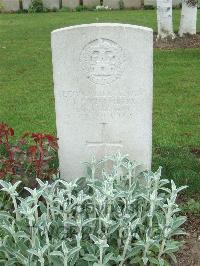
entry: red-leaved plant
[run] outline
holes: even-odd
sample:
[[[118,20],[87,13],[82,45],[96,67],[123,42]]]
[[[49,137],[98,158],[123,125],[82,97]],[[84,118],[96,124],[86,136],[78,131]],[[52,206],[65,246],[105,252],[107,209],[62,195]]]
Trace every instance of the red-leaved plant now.
[[[36,178],[45,179],[50,180],[53,175],[57,173],[57,153],[58,147],[57,140],[54,136],[46,134],[36,133],[27,133],[23,135],[14,145],[11,141],[14,135],[14,130],[4,123],[0,123],[0,179],[9,178],[13,183],[17,180],[21,180],[24,184],[30,187],[34,187],[36,182]]]

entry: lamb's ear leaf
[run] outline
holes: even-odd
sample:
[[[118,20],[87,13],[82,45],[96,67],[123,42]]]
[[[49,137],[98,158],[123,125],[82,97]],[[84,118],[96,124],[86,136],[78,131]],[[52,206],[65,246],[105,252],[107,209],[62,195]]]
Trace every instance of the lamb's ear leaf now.
[[[72,248],[69,252],[69,257],[74,255],[74,254],[78,253],[78,250],[79,252],[81,248],[79,247],[74,247],[76,248]]]
[[[104,264],[106,265],[111,259],[112,261],[113,255],[113,253],[108,253],[108,254],[104,256],[103,263]]]
[[[177,260],[175,255],[171,252],[167,252],[167,255],[169,255],[171,259],[172,259],[174,263],[177,263]]]
[[[134,264],[141,263],[141,259],[143,259],[139,256],[137,256],[133,258],[130,262],[130,263],[134,265]]]
[[[35,248],[38,249],[40,248],[40,242],[38,237],[36,235],[35,239],[35,243],[33,244],[35,244]]]
[[[89,223],[91,223],[97,219],[95,218],[90,218],[86,220],[81,224],[84,226],[85,226]]]
[[[94,243],[99,241],[99,240],[95,235],[91,234],[90,235],[91,240],[92,239]]]
[[[0,185],[4,188],[9,189],[11,185],[10,183],[2,180],[0,180]]]
[[[29,239],[29,236],[23,231],[20,231],[16,232],[17,239],[18,238]]]
[[[95,248],[96,246],[92,243],[91,245],[88,241],[86,244],[85,242],[85,246],[89,254],[95,254]]]
[[[182,186],[177,189],[178,193],[183,190],[187,189],[189,187],[187,186]]]
[[[151,257],[149,257],[149,260],[151,264],[155,265],[159,265],[159,261],[155,258]]]
[[[74,254],[74,256],[73,254],[70,262],[70,266],[74,266],[77,262],[79,258],[79,254],[77,253]],[[79,264],[78,263],[78,265],[79,265]]]
[[[39,207],[42,213],[46,213],[47,211],[47,209],[45,205],[42,201],[39,201]]]
[[[52,256],[58,256],[63,257],[63,253],[60,251],[54,251],[49,254]]]
[[[186,222],[187,218],[188,217],[182,216],[174,218],[173,223],[173,229],[177,229],[178,228],[183,224]]]
[[[32,254],[36,256],[38,256],[38,255],[37,251],[33,249],[28,249],[30,250],[26,250],[31,254]]]
[[[113,225],[110,227],[109,233],[112,234],[116,231],[119,226],[119,223],[117,223]]]
[[[9,214],[8,212],[4,211],[0,211],[0,219],[12,219],[13,221],[14,217]]]
[[[14,190],[15,188],[16,190],[19,185],[20,183],[21,185],[22,181],[17,181],[13,186]]]
[[[86,261],[91,262],[96,262],[97,260],[96,256],[92,254],[87,254],[82,258]]]

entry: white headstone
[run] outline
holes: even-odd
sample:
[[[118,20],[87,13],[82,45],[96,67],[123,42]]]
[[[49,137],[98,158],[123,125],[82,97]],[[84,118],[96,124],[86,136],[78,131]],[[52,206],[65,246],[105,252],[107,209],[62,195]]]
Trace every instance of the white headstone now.
[[[62,2],[62,6],[65,7],[67,7],[71,9],[75,9],[76,7],[80,5],[80,1],[78,0],[63,0]]]
[[[23,9],[26,10],[28,10],[31,5],[32,1],[30,0],[22,0]]]
[[[49,10],[56,8],[54,9],[59,9],[60,7],[60,1],[58,0],[42,0],[43,4],[44,7],[48,9],[51,9]]]
[[[19,0],[0,0],[0,10],[7,12],[11,12],[13,11],[15,12],[19,10],[20,8],[19,4]]]
[[[79,162],[90,161],[94,154],[97,159],[102,159],[105,154],[112,154],[119,151],[126,154],[129,154],[131,159],[136,160],[147,168],[151,168],[152,144],[152,78],[153,68],[152,64],[153,44],[153,33],[151,29],[132,25],[108,23],[102,23],[74,26],[56,30],[52,32],[52,42],[54,85],[56,108],[57,132],[59,140],[59,156],[61,175],[63,179],[70,179],[79,177],[83,175],[83,167]]]
[[[100,5],[100,0],[83,0],[83,5],[89,8],[92,8]]]
[[[112,9],[119,9],[120,7],[119,0],[103,0],[103,5],[106,6],[107,6]]]

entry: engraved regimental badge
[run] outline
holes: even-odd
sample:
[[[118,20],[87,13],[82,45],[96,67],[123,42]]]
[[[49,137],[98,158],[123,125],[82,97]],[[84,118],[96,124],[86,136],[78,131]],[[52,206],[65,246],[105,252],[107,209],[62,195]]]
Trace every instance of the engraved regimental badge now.
[[[124,69],[125,57],[123,50],[119,45],[111,40],[102,38],[101,39],[97,39],[87,44],[83,49],[80,56],[80,61],[81,67],[85,73],[87,78],[94,83],[104,85],[109,84],[120,78]]]

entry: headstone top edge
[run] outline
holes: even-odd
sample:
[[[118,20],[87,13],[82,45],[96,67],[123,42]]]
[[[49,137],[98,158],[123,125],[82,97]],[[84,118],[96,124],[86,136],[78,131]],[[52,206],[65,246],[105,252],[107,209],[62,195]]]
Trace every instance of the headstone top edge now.
[[[88,24],[85,24],[70,26],[57,29],[51,32],[52,37],[54,34],[61,33],[66,31],[70,31],[75,29],[88,28],[97,27],[95,28],[102,27],[114,27],[129,28],[137,30],[145,31],[149,33],[153,33],[153,29],[151,28],[135,25],[130,24],[116,23],[92,23]]]

